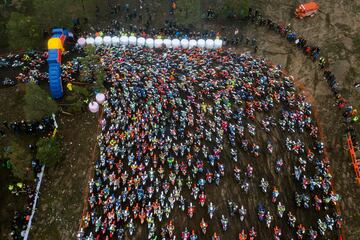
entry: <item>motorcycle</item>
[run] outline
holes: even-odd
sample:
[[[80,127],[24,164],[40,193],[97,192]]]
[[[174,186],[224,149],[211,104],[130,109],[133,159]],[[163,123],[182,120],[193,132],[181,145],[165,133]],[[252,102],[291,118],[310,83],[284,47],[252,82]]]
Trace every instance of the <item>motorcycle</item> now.
[[[247,213],[247,211],[244,207],[243,204],[239,210],[239,212],[241,223],[243,221]]]
[[[281,234],[281,229],[277,226],[275,226],[274,229],[274,240],[280,240]]]
[[[279,195],[279,192],[276,187],[273,188],[272,197],[272,202],[275,203],[276,203],[277,199]]]
[[[133,221],[133,219],[130,219],[130,221],[127,225],[130,237],[131,236],[133,235],[135,231],[135,227]]]
[[[216,209],[213,203],[211,202],[210,201],[208,208],[208,213],[210,217],[210,219],[212,219],[215,211]]]
[[[188,207],[187,214],[190,218],[192,218],[195,211],[195,207],[192,203],[191,201]]]
[[[248,181],[247,180],[246,178],[241,186],[241,189],[246,193],[248,193],[249,189],[249,185],[250,186]]]
[[[285,211],[285,206],[281,204],[283,203],[279,202],[277,206],[277,209],[278,215],[281,219],[282,218]]]
[[[198,240],[198,237],[196,233],[195,234],[195,230],[192,230],[192,232],[190,236],[190,240]]]
[[[203,217],[200,223],[200,227],[202,231],[202,232],[205,236],[207,229],[208,225],[205,221]]]
[[[239,232],[239,240],[247,240],[247,233],[246,235],[244,228],[240,234]]]
[[[218,233],[214,232],[213,237],[212,235],[211,240],[221,240],[220,236],[216,234]]]
[[[181,234],[181,239],[184,240],[188,240],[190,237],[190,233],[186,227],[185,229]]]
[[[173,224],[172,220],[170,220],[166,227],[169,237],[172,238],[172,237],[174,233],[174,228],[175,228]]]
[[[199,197],[199,202],[202,208],[204,206],[206,198],[206,196],[203,191],[202,192]]]
[[[239,183],[241,178],[241,170],[236,166],[235,165],[233,172],[234,170],[234,177],[236,182]]]
[[[225,216],[223,214],[221,217],[221,223],[223,231],[226,231],[228,227],[229,222],[227,218],[223,217]]]
[[[247,166],[247,173],[246,173],[249,178],[251,178],[253,175],[253,168],[249,163]]]
[[[270,154],[272,154],[273,150],[273,146],[271,142],[272,141],[268,141],[267,145],[267,149]]]
[[[288,221],[289,225],[293,228],[295,227],[296,217],[290,212],[288,212]]]
[[[228,201],[228,205],[229,211],[231,216],[234,216],[238,209],[238,207],[234,202],[230,201]]]
[[[254,240],[256,238],[257,234],[254,227],[252,226],[249,232],[249,240]]]
[[[283,160],[284,159],[279,158],[281,159],[276,160],[275,168],[275,172],[278,174],[280,173],[283,167],[283,163],[284,165]]]
[[[270,227],[272,220],[273,217],[271,215],[269,211],[268,211],[265,216],[265,219],[267,228],[271,228]]]
[[[261,180],[260,187],[265,194],[267,191],[267,189],[269,185],[268,181],[266,181],[263,177]]]
[[[260,222],[263,222],[265,218],[265,214],[266,210],[263,204],[260,203],[258,206],[257,210],[258,218]]]
[[[306,231],[305,232],[305,227],[301,224],[299,224],[297,228],[298,228],[296,232],[297,239],[303,239]]]

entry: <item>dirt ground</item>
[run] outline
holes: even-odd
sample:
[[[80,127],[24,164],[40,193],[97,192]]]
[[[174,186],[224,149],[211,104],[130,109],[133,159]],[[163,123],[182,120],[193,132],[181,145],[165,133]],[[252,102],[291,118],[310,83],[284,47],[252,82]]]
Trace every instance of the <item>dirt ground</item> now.
[[[259,49],[257,55],[264,56],[275,64],[282,64],[301,83],[305,86],[309,95],[313,96],[318,113],[322,129],[326,138],[326,143],[334,173],[334,179],[336,190],[342,195],[341,208],[345,222],[345,239],[358,239],[360,232],[358,227],[360,223],[360,186],[356,185],[350,159],[345,149],[346,144],[341,116],[341,112],[334,106],[334,99],[318,68],[300,52],[282,38],[262,27],[255,27],[251,25],[240,25],[228,22],[225,29],[229,34],[233,33],[235,27],[248,36],[255,36],[258,42]],[[86,184],[87,170],[91,163],[91,155],[96,138],[96,116],[88,114],[84,114],[74,118],[65,116],[60,117],[60,132],[63,137],[65,154],[66,158],[61,166],[54,170],[47,170],[41,191],[41,196],[30,239],[73,239],[76,234],[81,216],[83,201],[83,191]],[[343,87],[342,92],[351,99],[355,105],[359,106],[359,91],[352,86],[356,82],[360,82],[358,66],[360,62],[353,43],[356,33],[360,31],[359,12],[360,5],[359,1],[340,0],[318,0],[322,11],[313,18],[299,20],[293,19],[293,11],[297,1],[275,0],[270,3],[264,0],[252,1],[253,6],[258,7],[264,14],[279,22],[287,23],[291,22],[294,29],[301,34],[310,42],[316,43],[329,58],[332,63],[332,68],[339,82]],[[165,19],[167,6],[159,1],[153,1],[149,6],[151,10],[158,9],[160,19]],[[234,200],[255,201],[258,196],[244,196],[235,192],[223,192],[226,197],[231,196]],[[217,25],[201,22],[198,26],[210,29],[220,27]],[[14,111],[5,110],[6,114],[14,113]],[[10,119],[16,120],[17,115],[13,115]],[[1,90],[0,94],[3,96],[5,90]],[[254,225],[259,222],[250,220]],[[232,190],[233,185],[226,185]],[[239,51],[248,49],[240,47]],[[219,198],[219,205],[223,204]],[[245,223],[248,227],[250,222]],[[105,15],[106,10],[102,10]],[[13,101],[8,101],[11,105]]]

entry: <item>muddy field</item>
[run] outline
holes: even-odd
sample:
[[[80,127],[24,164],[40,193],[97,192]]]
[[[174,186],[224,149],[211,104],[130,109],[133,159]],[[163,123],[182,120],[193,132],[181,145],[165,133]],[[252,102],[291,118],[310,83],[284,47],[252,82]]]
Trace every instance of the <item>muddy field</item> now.
[[[288,70],[304,86],[307,94],[313,97],[313,103],[316,108],[325,139],[334,174],[335,187],[342,197],[340,205],[345,220],[344,227],[345,239],[357,240],[359,235],[360,213],[359,203],[360,195],[360,187],[354,183],[354,175],[347,152],[341,113],[334,105],[334,99],[318,68],[300,52],[282,38],[262,27],[255,27],[251,25],[231,22],[221,23],[201,21],[197,26],[206,29],[219,29],[224,25],[226,34],[230,35],[234,32],[235,28],[239,28],[240,32],[250,37],[256,37],[259,48],[257,55],[266,57],[275,64],[280,64]],[[61,116],[63,133],[66,144],[66,158],[63,167],[46,173],[46,177],[42,189],[42,194],[39,207],[31,234],[33,239],[64,239],[73,239],[78,229],[81,212],[83,207],[83,189],[87,182],[86,177],[87,168],[91,163],[91,148],[96,140],[95,127],[96,121],[93,116],[86,114],[79,116],[74,120],[66,116]],[[342,86],[344,95],[349,97],[355,105],[359,105],[359,90],[354,88],[353,84],[360,81],[358,66],[360,62],[354,41],[359,30],[359,9],[360,3],[356,1],[349,1],[319,0],[321,12],[313,18],[300,21],[293,18],[293,10],[298,1],[275,0],[270,3],[261,0],[251,2],[253,7],[261,9],[264,15],[283,23],[291,22],[294,29],[303,35],[310,41],[319,45],[332,64],[331,68]],[[222,193],[225,198],[233,198],[234,201],[243,202],[252,206],[258,201],[270,198],[259,191],[245,195],[229,174],[225,184],[229,189],[212,186],[207,197],[225,210],[225,202],[217,196],[218,192]],[[261,163],[255,165],[255,177],[252,181],[253,188],[257,187],[259,180],[259,173],[265,174],[267,178],[283,188],[283,192],[293,192],[296,188],[291,184],[290,167],[287,163],[287,170],[282,178],[287,180],[279,182],[279,178],[275,178],[271,172],[276,154],[283,154],[283,149],[279,146],[274,147],[274,152],[270,158],[263,157]],[[230,218],[231,226],[231,238],[240,229],[247,228],[253,224],[256,228],[260,222],[255,220],[255,209],[247,209],[252,218],[247,218],[245,225],[235,218]],[[167,16],[167,5],[154,0],[151,4],[147,3],[150,9],[157,9],[159,18],[158,26]],[[14,116],[8,117],[9,113],[22,112],[21,108],[15,111],[7,109],[2,119],[15,120]],[[105,7],[102,11],[104,23],[108,20],[107,11]],[[260,239],[268,239],[269,230],[264,230]],[[302,218],[313,215],[312,209],[307,213],[299,213]],[[236,51],[243,52],[251,49],[245,46],[240,46]],[[254,160],[245,155],[242,157],[244,164]],[[283,141],[277,135],[272,136],[274,143]],[[268,137],[264,133],[257,136],[261,142]],[[186,219],[184,213],[178,213],[179,221]],[[213,222],[219,228],[219,218]],[[289,204],[293,202],[289,193],[288,200]],[[235,225],[239,225],[239,229],[233,230]],[[0,94],[9,90],[1,89]],[[279,220],[278,224],[287,225]],[[3,233],[5,240],[8,233]]]

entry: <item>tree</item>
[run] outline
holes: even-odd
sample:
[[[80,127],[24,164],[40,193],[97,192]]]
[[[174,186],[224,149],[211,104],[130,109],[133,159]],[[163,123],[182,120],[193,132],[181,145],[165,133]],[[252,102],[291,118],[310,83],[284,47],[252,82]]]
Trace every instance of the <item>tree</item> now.
[[[49,116],[53,113],[57,113],[58,107],[55,101],[51,99],[51,98],[47,92],[39,87],[39,86],[33,83],[30,83],[26,85],[25,101],[24,109],[25,115],[27,120],[41,120],[44,116]]]
[[[178,0],[177,2],[177,6],[178,6],[174,13],[174,15],[178,24],[187,26],[193,24],[198,23],[201,19],[201,1],[199,0]]]
[[[223,10],[222,15],[226,17],[231,16],[242,17],[246,17],[248,14],[249,5],[248,0],[225,0]]]
[[[32,178],[31,169],[31,155],[29,151],[22,146],[15,142],[13,142],[11,148],[11,150],[8,156],[10,160],[12,167],[12,173],[17,177],[24,180],[28,180]]]
[[[9,20],[6,26],[9,44],[10,49],[28,49],[36,47],[41,40],[41,36],[39,27],[32,17],[16,12],[12,12]]]
[[[54,138],[40,138],[36,144],[37,148],[37,152],[36,157],[40,162],[42,164],[44,164],[48,166],[55,166],[60,160],[62,156],[59,142]]]

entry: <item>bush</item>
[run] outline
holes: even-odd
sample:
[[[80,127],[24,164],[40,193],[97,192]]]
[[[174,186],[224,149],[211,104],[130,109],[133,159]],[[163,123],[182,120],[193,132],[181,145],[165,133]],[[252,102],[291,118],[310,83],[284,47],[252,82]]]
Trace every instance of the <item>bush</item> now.
[[[37,152],[36,157],[39,160],[41,164],[45,164],[47,166],[55,166],[60,160],[62,156],[62,154],[59,142],[54,138],[41,138],[36,144],[37,148]]]
[[[30,83],[26,85],[25,101],[24,109],[25,115],[27,120],[41,120],[44,116],[49,116],[53,113],[57,113],[58,107],[55,101],[51,99],[51,98],[47,92],[39,87],[39,86],[33,83]]]
[[[11,150],[9,155],[8,156],[10,160],[12,167],[12,173],[17,177],[24,180],[28,180],[32,178],[31,169],[31,155],[28,149],[25,148],[19,144],[15,142],[13,142],[11,146]]]

